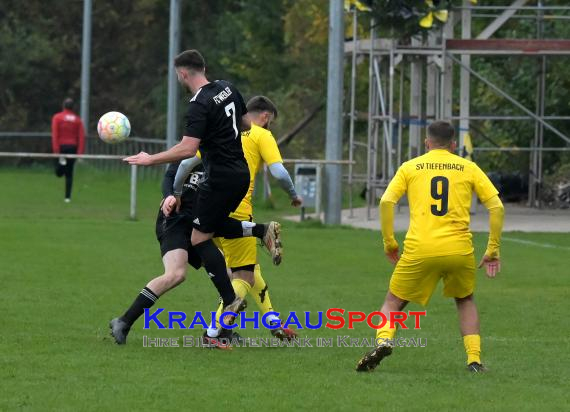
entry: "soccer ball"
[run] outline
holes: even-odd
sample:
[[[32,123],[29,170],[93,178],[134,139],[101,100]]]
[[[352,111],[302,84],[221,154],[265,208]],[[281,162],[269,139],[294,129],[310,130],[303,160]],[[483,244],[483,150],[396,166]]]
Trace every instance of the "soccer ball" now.
[[[131,129],[130,123],[127,117],[123,113],[113,111],[105,114],[99,119],[97,129],[99,137],[106,143],[115,144],[124,141],[129,136]]]

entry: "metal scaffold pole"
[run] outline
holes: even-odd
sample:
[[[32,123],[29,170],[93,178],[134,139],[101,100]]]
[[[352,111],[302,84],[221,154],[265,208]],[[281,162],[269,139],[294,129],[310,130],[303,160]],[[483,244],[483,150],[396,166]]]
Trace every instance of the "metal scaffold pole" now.
[[[462,154],[464,150],[464,143],[465,135],[469,132],[470,98],[470,73],[466,70],[460,70],[460,114],[461,118],[459,124],[459,153]],[[471,39],[471,9],[466,8],[461,11],[462,28],[461,39]],[[466,67],[470,67],[471,63],[471,56],[466,54],[461,56],[461,61]],[[465,6],[469,6],[470,0],[464,0],[463,5]]]
[[[343,0],[330,0],[329,26],[328,71],[327,93],[326,160],[340,160],[342,156],[342,132],[343,118],[342,114],[343,74],[344,20]],[[325,213],[325,224],[341,224],[342,178],[342,166],[337,164],[326,164],[327,199]]]
[[[540,198],[540,191],[542,183],[542,151],[538,150],[543,146],[544,126],[538,122],[535,122],[535,134],[533,142],[531,144],[532,151],[530,156],[529,177],[529,195],[528,204],[532,207],[541,207]],[[546,65],[546,56],[541,56],[538,61],[538,70],[536,93],[536,114],[542,118],[544,117],[544,112]],[[539,8],[537,11],[537,38],[542,39],[544,30],[544,22],[543,18],[544,12]],[[542,1],[538,1],[538,7],[543,7]]]
[[[534,122],[536,126],[535,137],[524,147],[488,147],[476,145],[473,150],[484,152],[490,151],[530,153],[529,206],[539,206],[540,192],[543,171],[542,152],[561,153],[570,149],[570,138],[555,121],[570,120],[570,115],[562,113],[545,113],[547,56],[570,56],[570,39],[544,39],[542,34],[543,26],[558,16],[544,12],[564,12],[570,8],[558,6],[543,6],[544,1],[538,1],[538,7],[525,7],[531,0],[512,0],[510,6],[473,6],[469,0],[463,0],[463,5],[449,10],[448,20],[440,30],[429,30],[426,43],[418,37],[412,37],[411,44],[390,38],[378,38],[376,23],[372,17],[369,37],[358,38],[355,31],[352,40],[345,43],[345,53],[351,57],[350,110],[350,130],[349,159],[353,161],[361,156],[355,155],[359,149],[366,149],[366,165],[350,167],[348,180],[351,188],[358,184],[366,185],[366,214],[370,217],[377,190],[382,189],[402,161],[421,154],[423,149],[424,128],[435,119],[459,122],[458,138],[462,155],[467,135],[476,121],[517,121]],[[504,87],[472,67],[476,56],[519,56],[536,60],[538,64],[535,107],[526,107],[516,97],[506,92]],[[469,85],[475,78],[522,112],[517,114],[503,113],[471,113],[477,110],[471,99],[473,91]],[[521,10],[534,11],[534,16],[527,14],[523,17],[537,19],[537,39],[491,38]],[[367,116],[356,111],[357,66],[363,58],[368,58],[368,107]],[[473,18],[481,17],[477,12],[486,8],[500,11],[486,26],[475,32],[481,25],[472,25]],[[544,148],[544,135],[549,132],[562,139],[566,144],[563,148],[550,147]],[[359,141],[357,123],[367,119],[367,140]],[[454,25],[461,18],[461,37],[454,38]],[[457,95],[459,106],[454,113],[453,99]],[[400,63],[399,79],[395,79],[395,69]],[[455,64],[459,69],[458,78],[454,79]],[[350,197],[351,217],[353,203]],[[358,172],[365,167],[365,173]]]
[[[432,122],[439,117],[437,96],[438,84],[438,68],[435,56],[427,56],[426,73],[426,94],[425,119],[426,123]],[[435,33],[432,32],[428,34],[427,45],[429,47],[436,47],[437,41]]]
[[[88,134],[89,128],[89,108],[90,86],[91,45],[92,27],[92,0],[84,0],[83,21],[82,46],[81,80],[80,114],[81,118]]]
[[[450,12],[447,21],[443,27],[442,34],[442,47],[443,69],[441,75],[441,94],[442,92],[441,101],[441,119],[449,122],[453,114],[453,63],[446,55],[446,40],[454,38],[454,22],[455,12]]]
[[[420,59],[420,57],[412,56],[412,60],[410,66],[410,82],[409,119],[410,117],[409,133],[408,159],[414,158],[420,154],[421,127],[422,113],[421,103],[422,101],[423,79],[423,63]],[[421,47],[421,39],[414,37],[411,41],[413,46],[417,47]]]
[[[403,117],[403,107],[404,85],[404,70],[405,66],[402,62],[399,72],[399,91],[398,96],[399,100],[398,117],[398,132],[397,155],[397,168],[402,162],[402,149]]]
[[[358,32],[357,28],[358,24],[358,12],[356,7],[354,7],[353,12],[353,32],[352,30],[354,47],[353,49],[351,59],[351,80],[350,93],[349,136],[349,159],[350,163],[348,167],[349,205],[349,217],[354,219],[353,202],[353,177],[354,167],[352,163],[354,159],[354,138],[356,115],[355,107],[356,103],[356,61],[358,42]]]
[[[176,71],[173,64],[175,56],[178,55],[180,39],[180,0],[171,0],[170,5],[169,45],[168,76],[167,118],[167,148],[173,147],[177,139],[177,122],[178,100],[178,88]]]
[[[367,121],[368,125],[367,130],[367,146],[366,193],[367,215],[367,219],[370,219],[370,215],[372,190],[372,184],[371,179],[373,179],[372,157],[377,155],[375,149],[372,147],[375,124],[373,118],[374,108],[376,100],[374,95],[375,87],[374,88],[375,77],[373,65],[374,65],[374,50],[373,50],[375,38],[375,19],[372,17],[370,25],[370,36],[369,61],[369,76],[368,99],[368,117]]]
[[[395,65],[394,46],[392,43],[389,58],[389,82],[388,99],[389,103],[388,114],[389,118],[388,123],[389,130],[387,143],[386,147],[388,163],[386,166],[386,173],[383,177],[387,184],[390,179],[394,176],[394,170],[393,159],[394,151],[393,147],[394,139],[394,112],[393,108],[394,102],[394,87]]]

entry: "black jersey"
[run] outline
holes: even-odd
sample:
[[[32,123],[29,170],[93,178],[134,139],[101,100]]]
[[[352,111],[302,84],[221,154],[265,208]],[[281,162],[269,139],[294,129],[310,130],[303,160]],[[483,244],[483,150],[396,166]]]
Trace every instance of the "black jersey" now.
[[[243,153],[241,141],[241,123],[242,117],[247,111],[243,98],[237,89],[230,82],[219,80],[210,83],[200,88],[190,101],[186,117],[185,135],[200,139],[200,150],[205,171],[204,185],[232,174],[250,173]]]
[[[192,173],[185,180],[181,196],[181,201],[180,214],[184,214],[191,215],[196,193],[198,177],[204,173],[201,165],[200,165],[193,169]],[[181,161],[169,164],[162,181],[162,193],[164,198],[174,194],[173,189],[176,174]]]

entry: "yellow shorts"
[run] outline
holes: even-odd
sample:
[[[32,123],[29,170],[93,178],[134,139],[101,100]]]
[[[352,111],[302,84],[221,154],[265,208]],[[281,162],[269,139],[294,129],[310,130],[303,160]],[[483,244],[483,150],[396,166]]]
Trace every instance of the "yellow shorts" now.
[[[443,292],[445,297],[462,298],[468,296],[473,293],[475,285],[475,262],[473,253],[468,255],[455,255],[415,259],[403,256],[399,260],[390,281],[390,290],[393,294],[401,299],[421,304],[425,306],[429,301],[435,289],[440,278],[443,278],[444,287]]]
[[[255,237],[243,237],[245,238],[232,239],[216,238],[216,243],[224,254],[226,261],[227,268],[235,268],[250,265],[255,265],[257,262],[257,243]],[[230,215],[230,217],[243,221],[252,221],[252,217],[250,214],[242,213],[241,214],[239,209]]]

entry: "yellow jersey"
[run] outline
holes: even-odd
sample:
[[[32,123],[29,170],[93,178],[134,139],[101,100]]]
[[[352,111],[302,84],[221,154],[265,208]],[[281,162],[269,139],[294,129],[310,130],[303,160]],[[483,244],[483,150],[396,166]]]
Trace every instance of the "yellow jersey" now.
[[[252,198],[255,182],[255,178],[263,163],[270,165],[277,162],[283,162],[282,158],[275,139],[270,131],[252,123],[250,130],[246,131],[241,134],[242,146],[243,150],[250,172],[250,183],[248,191],[235,213],[248,215],[252,215]]]
[[[423,155],[403,163],[390,183],[381,200],[396,203],[407,192],[410,212],[410,225],[404,243],[404,254],[409,257],[416,258],[468,254],[473,253],[472,236],[469,229],[470,219],[470,210],[473,191],[483,203],[499,193],[484,172],[474,163],[443,149],[434,149]]]

